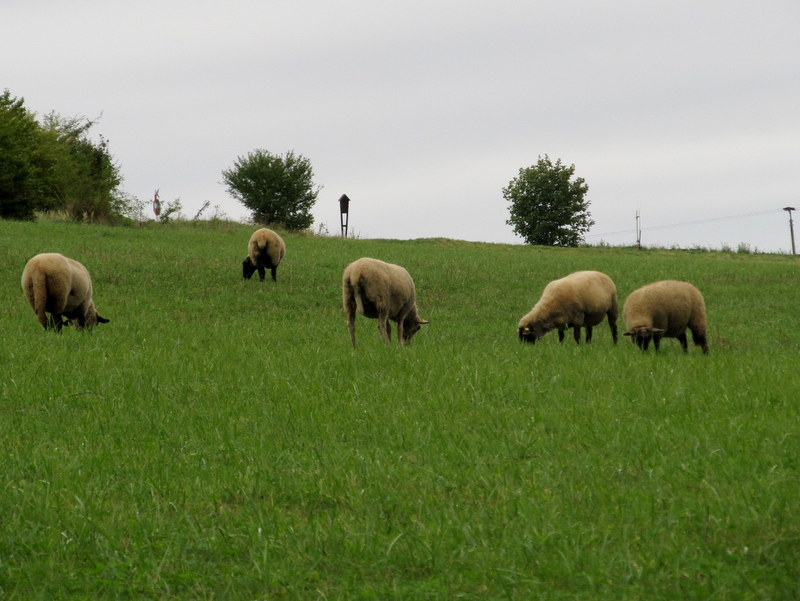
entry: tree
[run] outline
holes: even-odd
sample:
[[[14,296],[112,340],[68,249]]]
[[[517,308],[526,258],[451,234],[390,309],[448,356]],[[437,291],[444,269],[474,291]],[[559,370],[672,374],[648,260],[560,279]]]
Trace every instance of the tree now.
[[[520,169],[518,174],[503,191],[504,198],[510,202],[510,217],[506,223],[512,226],[515,233],[520,236],[529,244],[557,246],[577,246],[582,240],[584,235],[594,223],[588,211],[589,202],[584,198],[589,188],[582,177],[574,178],[575,165],[564,166],[559,158],[554,164],[546,154],[536,165]]]
[[[33,114],[29,113],[24,106],[24,99],[13,97],[7,89],[0,96],[0,218],[30,220],[34,219],[34,200],[36,196],[33,174],[34,168],[32,161],[38,141],[39,127]]]
[[[45,117],[41,123],[24,106],[24,99],[13,98],[7,89],[0,96],[0,218],[33,220],[36,211],[63,210],[75,219],[85,217],[114,219],[119,216],[115,211],[119,204],[119,186],[122,178],[108,150],[108,142],[101,137],[99,142],[92,141],[87,133],[95,123],[84,118],[65,119],[53,113]]]
[[[307,229],[314,223],[310,211],[316,201],[320,188],[313,185],[313,169],[308,159],[291,151],[282,156],[273,154],[264,150],[256,150],[243,157],[238,156],[233,168],[222,171],[223,183],[227,185],[228,192],[252,211],[254,222],[262,224],[280,224],[289,229]]]
[[[40,202],[40,208],[50,209],[55,208],[64,210],[74,218],[79,219],[87,215],[94,217],[112,217],[117,200],[116,191],[122,180],[119,171],[108,150],[108,143],[101,135],[99,143],[89,139],[88,132],[96,123],[82,117],[64,118],[52,112],[44,118],[41,130],[39,150],[36,159],[45,196]]]

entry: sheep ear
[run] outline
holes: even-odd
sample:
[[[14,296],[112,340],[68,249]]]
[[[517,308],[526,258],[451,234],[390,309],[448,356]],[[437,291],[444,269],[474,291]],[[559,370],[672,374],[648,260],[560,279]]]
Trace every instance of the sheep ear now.
[[[625,336],[634,336],[634,332],[630,331],[628,331],[623,334]]]
[[[108,319],[104,318],[98,314],[97,315],[97,322],[100,323],[108,323],[111,321]]]
[[[666,330],[665,329],[655,328],[651,330],[653,334],[664,334]]]
[[[420,325],[426,325],[430,323],[429,321],[418,317],[417,319],[417,323]]]

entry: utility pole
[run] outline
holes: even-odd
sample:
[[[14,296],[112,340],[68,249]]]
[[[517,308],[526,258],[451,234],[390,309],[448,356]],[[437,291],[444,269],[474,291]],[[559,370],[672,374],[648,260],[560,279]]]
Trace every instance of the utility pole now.
[[[790,233],[791,239],[792,255],[796,255],[796,251],[794,234],[793,225],[792,215],[792,211],[797,210],[793,207],[784,207],[783,210],[788,212],[789,216]]]
[[[636,241],[637,249],[641,249],[641,229],[640,214],[638,210],[636,212]]]

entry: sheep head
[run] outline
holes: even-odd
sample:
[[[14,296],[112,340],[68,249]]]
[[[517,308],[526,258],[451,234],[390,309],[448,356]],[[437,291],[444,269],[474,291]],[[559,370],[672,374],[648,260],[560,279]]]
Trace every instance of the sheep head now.
[[[539,339],[549,332],[553,328],[542,322],[537,321],[524,325],[521,324],[518,329],[518,335],[521,342],[525,342],[533,344]]]
[[[109,323],[110,320],[103,317],[98,314],[95,308],[93,303],[91,303],[86,313],[84,321],[84,327],[90,329],[100,323]],[[78,324],[79,329],[81,324]]]
[[[624,333],[624,336],[629,336],[636,345],[641,349],[645,351],[648,349],[650,342],[654,339],[660,339],[665,332],[665,330],[660,328],[655,328],[651,326],[637,326]]]
[[[403,323],[403,340],[400,340],[401,344],[408,344],[416,333],[420,330],[422,325],[426,325],[430,323],[428,320],[423,319],[416,315],[416,311],[414,311],[412,316],[411,314]]]
[[[246,279],[250,279],[253,274],[257,268],[252,262],[249,256],[242,262],[243,272],[243,277]]]

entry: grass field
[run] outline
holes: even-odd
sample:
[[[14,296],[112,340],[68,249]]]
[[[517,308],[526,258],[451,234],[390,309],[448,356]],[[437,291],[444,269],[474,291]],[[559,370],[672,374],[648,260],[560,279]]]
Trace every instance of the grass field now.
[[[287,255],[276,282],[242,281],[241,264],[252,227],[227,223],[181,223],[134,228],[0,222],[0,487],[0,598],[11,600],[108,599],[376,599],[785,600],[800,598],[800,395],[798,321],[800,264],[790,256],[600,248],[559,249],[432,240],[351,240],[286,234]],[[596,329],[592,345],[559,344],[554,333],[535,345],[520,345],[515,328],[547,282],[579,269],[600,269],[615,279],[621,300],[633,289],[657,279],[686,279],[703,291],[708,309],[710,355],[665,339],[660,353],[642,353],[625,337],[614,347],[606,324]],[[351,350],[339,284],[344,265],[364,255],[405,265],[416,281],[420,314],[431,321],[407,348],[382,345],[374,320],[357,320],[358,349]],[[68,328],[60,335],[41,330],[19,287],[22,268],[31,255],[52,250],[83,261],[92,274],[98,311],[112,321],[89,333]]]

